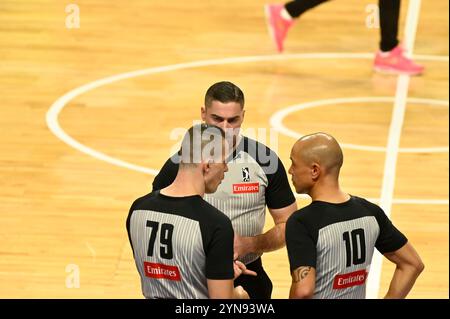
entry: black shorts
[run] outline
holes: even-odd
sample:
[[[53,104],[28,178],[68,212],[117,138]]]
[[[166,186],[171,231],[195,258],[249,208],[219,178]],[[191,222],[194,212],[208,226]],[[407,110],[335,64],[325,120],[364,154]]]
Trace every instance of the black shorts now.
[[[246,275],[242,275],[237,278],[234,282],[235,287],[240,285],[246,290],[249,295],[251,299],[270,299],[273,287],[272,283],[270,279],[264,270],[262,266],[261,258],[259,258],[253,262],[246,265],[247,269],[257,272],[257,276]]]

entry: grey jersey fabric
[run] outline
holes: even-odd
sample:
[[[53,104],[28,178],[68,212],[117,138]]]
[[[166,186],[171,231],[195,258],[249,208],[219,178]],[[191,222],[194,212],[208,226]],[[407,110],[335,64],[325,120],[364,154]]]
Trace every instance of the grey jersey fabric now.
[[[406,237],[391,223],[380,207],[356,196],[352,196],[347,202],[338,204],[316,201],[294,213],[288,220],[286,227],[286,243],[289,257],[291,272],[302,266],[310,266],[316,269],[316,285],[314,298],[345,298],[358,299],[365,298],[366,292],[366,283],[375,247],[382,253],[391,252],[401,248],[407,241]]]
[[[265,191],[268,184],[267,177],[259,164],[247,153],[241,150],[234,159],[229,162],[227,176],[214,194],[205,194],[205,200],[218,209],[226,214],[230,218],[234,232],[242,236],[253,236],[261,234],[264,228],[266,211],[265,206]],[[253,254],[248,254],[240,260],[247,264],[257,259],[261,255]],[[244,183],[244,169],[248,173],[248,177]]]
[[[317,264],[316,273],[316,288],[314,296],[315,299],[333,298],[334,299],[340,298],[361,299],[365,298],[366,292],[366,284],[357,285],[355,284],[365,280],[369,271],[376,241],[379,234],[379,226],[374,216],[368,216],[352,220],[333,224],[320,229],[317,244],[317,258],[321,262]],[[365,248],[360,247],[361,242],[360,238],[356,237],[356,250],[357,258],[362,258],[362,250],[366,258],[362,263],[355,265],[352,262],[351,266],[347,267],[346,252],[342,247],[343,241],[343,234],[357,229],[361,230],[365,238],[364,242]]]
[[[207,279],[234,279],[233,260],[233,232],[231,224],[228,218],[205,201],[199,196],[193,196],[177,198],[165,196],[156,191],[139,199],[132,205],[127,222],[127,229],[137,269],[140,275],[143,295],[147,298],[161,298],[165,299],[184,298],[197,299],[208,298]]]

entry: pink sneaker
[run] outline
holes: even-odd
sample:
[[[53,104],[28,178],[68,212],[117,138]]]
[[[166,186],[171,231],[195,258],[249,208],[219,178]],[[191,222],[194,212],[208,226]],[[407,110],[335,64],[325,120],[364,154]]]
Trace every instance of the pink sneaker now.
[[[374,62],[374,69],[379,72],[386,73],[400,74],[413,75],[417,75],[423,73],[424,67],[415,63],[412,59],[409,58],[404,55],[404,49],[399,44],[385,56],[380,51],[376,54]]]
[[[282,53],[283,49],[283,43],[289,29],[292,25],[294,21],[292,20],[287,20],[282,17],[280,13],[284,6],[285,5],[271,4],[267,4],[265,7],[265,12],[268,26],[271,36],[275,43],[277,47],[278,52]]]

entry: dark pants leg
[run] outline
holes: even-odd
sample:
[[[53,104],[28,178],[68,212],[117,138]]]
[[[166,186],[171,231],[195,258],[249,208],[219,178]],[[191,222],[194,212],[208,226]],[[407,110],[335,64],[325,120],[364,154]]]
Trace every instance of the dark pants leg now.
[[[292,1],[285,4],[285,7],[288,12],[293,18],[297,18],[302,14],[312,8],[315,7],[324,2],[326,2],[329,0],[294,0],[296,1]]]
[[[262,266],[261,257],[255,261],[251,263],[246,265],[247,269],[257,272],[257,276],[242,275],[237,278],[234,282],[234,286],[242,286],[246,290],[250,297],[250,299],[270,299],[273,287],[272,283],[270,279],[264,270]]]
[[[380,49],[383,51],[390,51],[398,45],[398,26],[400,10],[400,0],[379,0],[380,18],[380,28],[381,34]]]
[[[380,30],[381,34],[380,49],[383,51],[390,51],[398,45],[398,26],[401,1],[399,0],[379,0]],[[297,18],[305,12],[329,0],[294,0],[285,4],[285,7],[288,12],[293,18]]]

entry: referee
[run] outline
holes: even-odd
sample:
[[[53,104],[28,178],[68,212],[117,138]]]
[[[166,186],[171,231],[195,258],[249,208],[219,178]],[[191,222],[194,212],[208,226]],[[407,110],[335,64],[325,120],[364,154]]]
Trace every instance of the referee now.
[[[375,247],[388,259],[397,265],[385,298],[404,298],[410,291],[424,266],[416,251],[406,238],[391,222],[380,207],[362,198],[349,195],[341,190],[338,181],[340,169],[343,163],[343,156],[340,146],[332,136],[324,133],[318,133],[302,137],[297,141],[291,152],[292,165],[289,170],[297,193],[308,194],[312,199],[312,203],[296,212],[289,218],[286,228],[286,240],[292,277],[290,298],[366,298],[366,281]]]
[[[242,285],[252,299],[270,299],[272,290],[272,283],[262,266],[261,257],[263,253],[279,249],[285,245],[285,224],[289,216],[297,209],[296,200],[290,188],[284,166],[276,154],[265,145],[240,134],[239,130],[244,119],[244,95],[240,88],[230,82],[217,82],[208,89],[205,96],[204,105],[201,109],[201,117],[205,123],[219,126],[225,131],[233,150],[232,155],[226,160],[229,170],[222,183],[214,194],[207,194],[204,199],[228,216],[231,220],[235,234],[234,241],[234,253],[239,256],[239,260],[246,264],[246,268],[256,272],[258,276],[242,276],[235,280],[235,285]],[[165,164],[153,181],[153,190],[161,189],[173,182],[178,170],[178,162],[179,154],[175,154]],[[275,226],[263,234],[266,205],[274,221]]]
[[[178,174],[172,184],[161,190],[149,194],[136,200],[131,207],[126,225],[137,269],[140,275],[143,294],[146,298],[158,299],[189,298],[248,298],[248,294],[241,287],[233,288],[233,278],[241,273],[250,274],[242,263],[233,263],[233,232],[231,222],[225,215],[202,199],[205,193],[214,192],[222,180],[227,169],[225,161],[225,134],[220,128],[206,125],[197,125],[188,130],[182,142],[181,157]],[[209,152],[204,151],[208,147]]]

